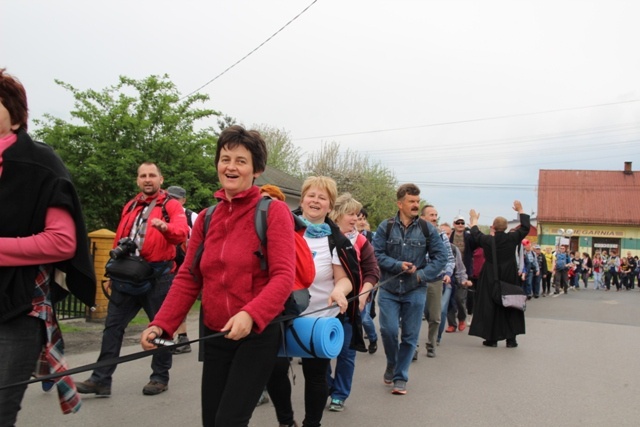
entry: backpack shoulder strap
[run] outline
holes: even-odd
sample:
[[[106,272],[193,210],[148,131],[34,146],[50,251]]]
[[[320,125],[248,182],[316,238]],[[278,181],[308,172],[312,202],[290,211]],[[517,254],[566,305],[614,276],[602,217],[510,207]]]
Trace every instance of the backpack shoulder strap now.
[[[387,238],[389,237],[391,230],[395,222],[395,217],[391,217],[393,218],[389,218],[387,223],[386,232]]]
[[[208,208],[205,214],[203,227],[203,234],[202,240],[197,250],[189,270],[194,279],[196,278],[195,272],[195,268],[199,263],[203,253],[204,249],[204,244],[208,231],[212,216],[217,205],[213,205]]]
[[[418,221],[424,235],[426,239],[426,245],[428,251],[430,240],[430,233],[427,222],[423,219],[418,217]]]
[[[262,197],[258,203],[256,208],[254,220],[256,233],[260,242],[258,249],[254,253],[260,260],[260,266],[261,270],[267,270],[267,264],[263,249],[266,245],[267,215],[272,199],[267,197]]]
[[[170,222],[170,218],[166,209],[166,203],[171,199],[170,197],[166,197],[161,206],[163,218],[166,223],[168,223]]]
[[[191,210],[187,208],[186,210],[185,208],[185,213],[187,221],[187,223],[190,229],[194,228],[193,227],[192,214],[195,213]]]

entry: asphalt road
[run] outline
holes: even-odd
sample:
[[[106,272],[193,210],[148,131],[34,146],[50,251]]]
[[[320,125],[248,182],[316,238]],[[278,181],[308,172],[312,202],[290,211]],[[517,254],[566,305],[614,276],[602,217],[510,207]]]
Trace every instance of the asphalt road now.
[[[325,412],[323,426],[635,426],[640,425],[640,374],[638,370],[640,354],[640,292],[636,289],[631,291],[609,292],[590,290],[573,291],[568,294],[532,300],[527,309],[527,334],[518,338],[520,346],[515,349],[483,347],[479,338],[468,336],[465,331],[445,335],[434,359],[427,359],[425,347],[426,323],[422,327],[420,358],[411,365],[407,396],[394,396],[382,382],[385,360],[382,345],[375,355],[358,354],[352,394],[341,413]],[[201,367],[194,352],[174,357],[169,391],[157,396],[143,396],[141,392],[150,372],[148,358],[118,366],[110,399],[86,397],[80,413],[64,416],[60,412],[55,392],[45,394],[37,383],[27,389],[17,426],[200,426],[200,381]],[[274,410],[269,403],[256,408],[250,426],[277,426]],[[297,376],[293,397],[298,423],[302,421],[304,381],[299,364],[293,364]],[[96,351],[68,356],[69,366],[74,367],[94,362],[97,358]],[[141,351],[139,345],[124,348],[125,353]],[[88,373],[75,375],[77,380],[87,379]],[[189,324],[190,331],[197,331],[193,318]]]

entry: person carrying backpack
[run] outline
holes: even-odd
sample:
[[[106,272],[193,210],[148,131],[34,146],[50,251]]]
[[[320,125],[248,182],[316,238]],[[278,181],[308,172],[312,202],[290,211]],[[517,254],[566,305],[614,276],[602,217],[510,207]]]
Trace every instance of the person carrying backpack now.
[[[184,208],[187,198],[186,197],[187,194],[184,188],[177,186],[171,186],[166,189],[169,197],[178,201],[183,206],[188,226],[189,226],[189,234],[187,240],[176,246],[176,252],[175,263],[178,268],[183,264],[186,253],[187,244],[192,232],[193,226],[198,216],[198,214],[187,208]],[[176,347],[172,352],[174,355],[188,353],[192,351],[190,344],[188,344],[189,340],[187,332],[187,328],[186,317],[176,331],[175,342],[178,343],[187,343],[183,345]]]
[[[302,314],[325,318],[345,316],[349,319],[352,331],[350,345],[357,351],[366,351],[361,325],[358,299],[346,300],[358,294],[361,281],[357,255],[354,246],[342,233],[336,224],[327,217],[334,207],[337,196],[337,185],[333,179],[320,176],[312,176],[305,180],[302,187],[301,209],[293,212],[302,218],[307,225],[304,237],[314,255],[316,275],[310,289],[310,302],[308,307]],[[304,427],[316,427],[320,425],[327,400],[329,359],[318,357],[302,358],[302,368],[305,380],[305,417],[303,423]],[[291,384],[287,375],[289,364],[288,358],[282,357],[277,363],[267,386],[280,426],[297,426],[291,401]]]
[[[567,253],[567,245],[560,245],[555,255],[555,262],[553,270],[554,284],[555,289],[554,294],[558,294],[561,286],[566,295],[568,291],[568,276],[569,270],[572,265],[570,257]]]
[[[204,215],[199,215],[194,227],[183,267],[179,270],[164,303],[151,323],[141,336],[141,345],[146,351],[155,348],[153,340],[159,337],[169,339],[202,291],[202,313],[205,334],[218,336],[202,342],[204,357],[202,370],[201,401],[203,425],[248,425],[250,419],[276,361],[280,343],[280,326],[272,322],[282,311],[285,302],[290,295],[295,274],[294,230],[292,216],[286,204],[276,200],[271,202],[267,218],[266,244],[262,245],[255,229],[255,214],[261,195],[254,181],[265,169],[267,154],[266,144],[258,132],[235,125],[224,130],[218,139],[215,160],[221,189],[214,193],[219,205],[212,214],[210,226],[204,236]],[[193,270],[195,278],[189,270],[202,242],[204,249]],[[263,262],[268,263],[269,269],[260,268]]]
[[[370,291],[378,283],[380,275],[372,244],[357,229],[358,214],[362,208],[361,203],[354,199],[348,192],[338,197],[335,205],[329,216],[335,223],[352,244],[357,254],[362,280],[357,285],[358,293],[363,294],[359,298],[359,308],[361,313],[365,308],[367,301],[371,297],[370,293],[363,293]],[[352,334],[352,327],[347,316],[342,316],[342,322],[345,333],[345,340],[341,351],[336,360],[335,369],[332,377],[330,367],[329,386],[331,400],[329,410],[333,412],[343,412],[345,401],[350,395],[354,371],[355,371],[356,350],[350,346],[350,338]],[[371,344],[376,344],[377,336],[368,335]],[[372,332],[375,334],[375,327]]]

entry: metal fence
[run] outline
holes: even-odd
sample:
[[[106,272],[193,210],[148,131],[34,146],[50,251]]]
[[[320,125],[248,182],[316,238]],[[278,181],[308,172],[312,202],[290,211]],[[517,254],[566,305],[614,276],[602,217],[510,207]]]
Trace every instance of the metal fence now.
[[[55,310],[57,319],[65,319],[86,318],[86,305],[79,300],[73,295],[69,294],[66,298],[56,304]],[[91,249],[91,261],[92,265],[95,258],[96,246],[94,242],[93,244],[89,241]]]

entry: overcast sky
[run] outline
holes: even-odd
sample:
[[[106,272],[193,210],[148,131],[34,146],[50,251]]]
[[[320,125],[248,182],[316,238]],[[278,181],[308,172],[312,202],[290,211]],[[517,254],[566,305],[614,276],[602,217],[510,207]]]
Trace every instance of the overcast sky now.
[[[539,169],[577,169],[622,170],[625,161],[634,161],[634,170],[640,169],[640,24],[639,0],[470,1],[281,0],[169,1],[75,0],[57,1],[3,0],[0,10],[0,64],[21,79],[27,88],[32,119],[47,113],[67,119],[74,102],[70,94],[53,82],[58,78],[80,89],[102,89],[117,83],[119,74],[138,79],[166,73],[184,95],[193,92],[244,57],[313,3],[311,7],[243,61],[199,91],[211,96],[207,106],[233,117],[245,125],[266,124],[287,131],[304,154],[316,150],[322,142],[338,141],[343,149],[353,149],[390,168],[400,183],[413,182],[421,186],[422,196],[437,207],[444,222],[475,207],[481,214],[480,222],[486,224],[499,214],[512,218],[511,203],[518,197],[528,212],[537,211],[537,182]]]

